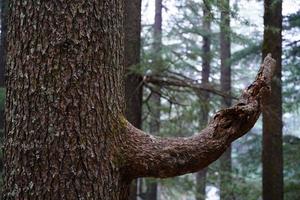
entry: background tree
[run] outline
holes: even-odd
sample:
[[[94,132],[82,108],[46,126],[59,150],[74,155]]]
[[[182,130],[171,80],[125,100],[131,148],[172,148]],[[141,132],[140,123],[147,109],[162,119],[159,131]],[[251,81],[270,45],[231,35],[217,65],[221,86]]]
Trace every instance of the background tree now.
[[[141,0],[132,0],[124,3],[125,15],[125,21],[124,25],[125,31],[125,54],[124,52],[125,60],[124,64],[125,66],[125,76],[126,74],[125,84],[126,116],[127,120],[137,128],[142,128],[142,107],[143,89],[142,76],[136,72],[136,68],[140,66],[140,59],[141,37]],[[130,200],[134,200],[137,199],[137,192],[138,188],[137,180],[132,182],[132,186],[130,192]]]
[[[162,57],[161,59],[162,53],[162,10],[163,6],[162,4],[162,0],[155,0],[155,13],[153,29],[153,58],[152,75],[155,76],[159,75],[162,63]],[[158,136],[160,132],[160,121],[161,97],[160,86],[156,85],[151,92],[149,101],[151,106],[151,116],[149,128],[150,134]],[[157,200],[158,194],[158,184],[157,180],[151,179],[147,181],[147,190],[145,196],[145,200]]]
[[[211,10],[211,6],[209,1],[203,1],[203,17],[202,24],[204,32],[203,36],[202,37],[203,42],[202,49],[202,68],[201,75],[202,81],[200,82],[204,85],[209,83],[211,57],[212,57],[210,50],[211,41],[210,37],[211,31],[211,20],[212,16]],[[200,130],[207,125],[209,117],[209,93],[207,92],[203,92],[199,94],[198,94],[200,102],[201,107],[199,115],[200,116],[199,125]],[[196,197],[197,200],[204,200],[206,197],[206,180],[207,168],[205,168],[197,173],[196,176],[196,181],[197,187],[196,185],[197,190]]]
[[[263,199],[283,199],[283,167],[282,136],[282,130],[283,126],[282,121],[282,93],[281,80],[282,74],[281,70],[282,54],[282,1],[274,0],[264,0],[264,37],[262,49],[262,53],[264,57],[270,51],[276,60],[276,67],[275,76],[271,83],[272,87],[271,95],[267,100],[267,105],[264,109],[263,114],[263,151],[262,155],[263,171]]]
[[[231,49],[230,18],[230,0],[220,0],[219,5],[221,14],[220,25],[220,55],[221,65],[220,67],[221,75],[220,79],[222,91],[228,94],[231,94],[231,66],[230,61],[231,53]],[[231,147],[230,145],[220,159],[220,170],[221,168],[220,177],[220,200],[229,200],[233,199],[232,194],[229,188],[230,188],[232,184],[231,177]],[[222,107],[229,107],[231,104],[231,98],[223,98],[222,103]]]

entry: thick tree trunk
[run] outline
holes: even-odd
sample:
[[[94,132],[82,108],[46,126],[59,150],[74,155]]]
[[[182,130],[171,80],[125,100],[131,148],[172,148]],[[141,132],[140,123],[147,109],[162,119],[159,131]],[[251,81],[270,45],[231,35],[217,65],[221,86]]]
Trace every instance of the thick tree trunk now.
[[[1,10],[1,34],[0,43],[1,41],[0,48],[0,87],[4,87],[5,85],[5,46],[6,28],[7,30],[6,22],[7,4],[7,0],[1,0],[1,6],[0,4]],[[2,119],[1,120],[2,122]]]
[[[141,29],[141,0],[131,0],[124,3],[125,15],[125,20],[124,24],[125,32],[125,71],[126,75],[125,84],[126,115],[127,120],[137,128],[141,128],[142,124],[142,98],[143,94],[142,79],[141,75],[134,73],[134,69],[140,62],[140,43],[141,35],[140,37]],[[133,180],[131,185],[130,194],[130,200],[134,200],[137,199],[137,193],[138,187],[137,180]]]
[[[129,181],[125,179],[119,167],[122,161],[117,156],[120,144],[123,126],[118,120],[124,113],[124,88],[122,84],[123,74],[123,1],[119,0],[102,1],[98,0],[85,1],[83,0],[64,2],[56,0],[52,1],[28,1],[10,0],[7,39],[8,43],[7,64],[9,78],[7,83],[5,167],[4,199],[126,199],[128,195]]]
[[[200,82],[204,85],[209,85],[210,68],[211,56],[210,47],[211,41],[210,37],[211,29],[211,6],[209,1],[204,1],[203,4],[203,19],[202,21],[203,25],[202,25],[205,32],[203,36],[202,35],[203,40],[202,53],[202,82]],[[199,97],[201,106],[200,113],[199,129],[201,130],[206,126],[208,122],[209,112],[209,93],[207,92],[202,92]],[[197,173],[196,176],[196,199],[199,200],[205,200],[206,196],[206,178],[207,168],[205,168]]]
[[[83,0],[64,2],[56,0],[52,1],[26,1],[10,0],[7,39],[7,70],[8,74],[6,112],[5,173],[3,193],[3,199],[80,199],[125,200],[129,197],[130,182],[137,177],[169,177],[198,171],[217,159],[231,142],[245,134],[253,126],[260,114],[263,95],[269,91],[269,86],[274,68],[274,60],[267,56],[255,81],[244,92],[238,103],[233,107],[219,111],[208,126],[198,135],[186,138],[160,138],[145,133],[131,125],[124,117],[123,53],[124,53],[123,0]]]
[[[7,0],[1,0],[0,8],[1,10],[1,29],[0,48],[0,86],[1,88],[5,87],[5,56],[6,58],[5,46],[6,26],[6,22],[7,4]],[[4,130],[4,126],[5,116],[4,107],[0,107],[0,145],[2,145],[3,136]],[[3,159],[1,155],[0,162],[0,174],[2,174],[3,166]]]
[[[263,172],[263,199],[266,200],[272,199],[281,200],[283,199],[283,166],[282,143],[282,100],[281,77],[281,67],[282,45],[282,1],[272,0],[265,0],[264,5],[265,9],[264,14],[264,37],[262,53],[264,56],[269,52],[271,52],[277,62],[276,67],[275,76],[271,83],[272,89],[270,97],[266,101],[266,105],[263,112],[263,150],[262,154]]]
[[[154,32],[153,36],[154,38],[153,51],[154,59],[153,57],[154,63],[153,72],[154,76],[158,74],[161,66],[161,59],[162,37],[162,0],[155,0],[155,15],[154,24],[153,29],[154,27]],[[160,91],[160,86],[158,85],[159,86],[155,86],[155,90],[157,90],[157,92],[152,93],[150,100],[151,104],[151,111],[150,130],[150,134],[155,135],[159,135],[160,127],[160,116],[161,98],[159,93]],[[147,182],[147,190],[145,196],[145,200],[157,200],[158,196],[158,184],[157,180],[152,179],[148,181]]]
[[[230,42],[231,44],[230,35],[230,0],[221,0],[220,3],[221,14],[220,31],[220,47],[221,69],[221,88],[224,93],[231,94],[231,68],[230,63],[231,47]],[[230,190],[231,184],[231,145],[229,145],[227,149],[220,159],[220,200],[232,200],[233,198]],[[231,98],[227,98],[223,98],[222,104],[224,108],[231,106]]]

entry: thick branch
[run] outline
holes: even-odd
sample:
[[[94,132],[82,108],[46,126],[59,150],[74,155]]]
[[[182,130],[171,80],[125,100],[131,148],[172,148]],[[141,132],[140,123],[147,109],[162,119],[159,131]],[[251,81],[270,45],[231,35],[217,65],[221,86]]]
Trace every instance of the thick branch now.
[[[253,127],[261,112],[262,103],[262,97],[266,94],[270,92],[270,83],[275,67],[275,60],[268,55],[261,66],[255,81],[244,91],[237,104],[229,108],[219,111],[213,118],[209,125],[197,135],[186,138],[163,138],[155,137],[145,133],[126,122],[126,140],[124,140],[122,147],[122,158],[125,159],[124,166],[126,170],[126,174],[129,178],[144,177],[157,177],[162,178],[175,176],[198,171],[207,166],[219,157],[233,141],[247,133]]]

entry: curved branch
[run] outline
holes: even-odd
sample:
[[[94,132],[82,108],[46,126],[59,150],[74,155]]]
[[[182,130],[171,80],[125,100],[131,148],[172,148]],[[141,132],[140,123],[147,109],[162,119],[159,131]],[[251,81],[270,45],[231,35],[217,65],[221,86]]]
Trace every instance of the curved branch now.
[[[186,138],[161,138],[152,136],[134,127],[126,121],[126,129],[125,134],[127,139],[123,141],[122,150],[122,158],[125,159],[124,166],[126,174],[129,178],[144,177],[157,177],[162,178],[180,175],[187,173],[195,172],[207,166],[221,156],[226,149],[233,141],[247,133],[254,125],[260,115],[263,102],[262,102],[264,95],[270,93],[270,84],[275,67],[275,60],[268,55],[261,66],[255,81],[244,91],[237,104],[229,108],[221,110],[216,114],[208,125],[200,134]]]

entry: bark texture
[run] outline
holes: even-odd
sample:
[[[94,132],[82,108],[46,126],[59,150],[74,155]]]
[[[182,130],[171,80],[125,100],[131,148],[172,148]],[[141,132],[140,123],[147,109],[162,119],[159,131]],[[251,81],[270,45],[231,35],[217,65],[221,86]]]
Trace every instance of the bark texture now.
[[[0,43],[1,41],[0,48],[0,87],[4,87],[5,85],[5,58],[6,50],[5,52],[6,46],[5,41],[6,35],[6,31],[7,27],[6,24],[7,6],[7,0],[1,0],[1,5],[0,3],[1,11],[1,34]],[[3,112],[2,109],[0,112]],[[1,120],[2,122],[2,119]]]
[[[201,75],[202,79],[201,83],[204,85],[208,85],[209,83],[210,70],[211,54],[210,49],[211,41],[210,37],[211,29],[211,6],[209,1],[204,1],[203,4],[203,16],[202,27],[204,31],[204,35],[202,36],[203,40],[202,53],[202,71]],[[206,126],[208,122],[209,112],[209,93],[207,92],[201,92],[199,98],[201,106],[200,114],[198,115],[200,116],[199,125],[200,130],[201,130]],[[199,200],[205,200],[206,196],[206,180],[207,168],[202,169],[204,170],[199,171],[196,175],[196,199]]]
[[[101,199],[106,200],[127,199],[129,182],[124,179],[119,167],[117,156],[122,134],[122,124],[117,121],[124,114],[123,57],[123,1],[119,0],[63,1],[58,0],[48,1],[31,0],[27,1],[9,0],[7,68],[8,78],[7,86],[5,162],[4,199]]]
[[[5,87],[5,53],[5,45],[6,25],[6,20],[7,4],[7,0],[2,0],[0,1],[1,17],[1,28],[0,47],[0,86],[1,88]],[[4,135],[4,126],[5,116],[4,107],[1,107],[0,110],[0,143],[2,147],[2,143]],[[0,162],[0,174],[2,174],[3,168],[3,160],[1,155]]]
[[[282,0],[265,0],[264,5],[265,9],[264,14],[264,37],[262,53],[264,56],[270,51],[277,61],[275,75],[271,83],[272,90],[270,97],[266,101],[266,105],[263,111],[263,150],[262,154],[263,172],[263,199],[266,200],[272,199],[281,200],[283,199],[283,166],[282,143],[282,129],[283,125],[282,118],[282,100],[281,73],[282,65],[281,67],[282,45]]]
[[[167,177],[198,171],[217,159],[231,142],[244,134],[252,127],[259,116],[262,104],[262,95],[269,91],[269,86],[274,68],[274,60],[267,57],[254,83],[247,88],[236,105],[218,112],[208,126],[199,135],[182,139],[163,139],[149,135],[131,125],[124,117],[125,109],[123,59],[124,48],[123,25],[124,11],[122,0],[82,0],[65,2],[60,0],[46,1],[25,1],[11,0],[9,4],[8,31],[7,71],[8,75],[6,111],[5,173],[3,199],[80,199],[125,200],[129,197],[130,182],[135,178],[144,176]]]
[[[230,95],[231,91],[231,68],[230,64],[231,50],[230,27],[230,0],[220,0],[221,17],[220,28],[220,48],[221,70],[221,90],[226,94]],[[229,145],[227,149],[220,159],[220,200],[232,200],[233,198],[231,189],[231,184],[232,180],[231,175],[231,145]],[[222,107],[225,108],[231,106],[231,98],[224,97],[222,100]]]
[[[128,121],[138,128],[141,128],[142,124],[142,101],[143,93],[142,80],[142,76],[134,72],[134,69],[139,65],[140,61],[140,57],[141,35],[140,37],[141,29],[141,0],[131,0],[126,2],[124,5],[125,19],[124,23],[125,33],[125,54],[125,63],[124,61],[126,75],[125,82],[125,90],[126,112],[126,117]],[[138,188],[137,180],[131,182],[130,196],[129,200],[133,200],[137,199],[137,194]]]

